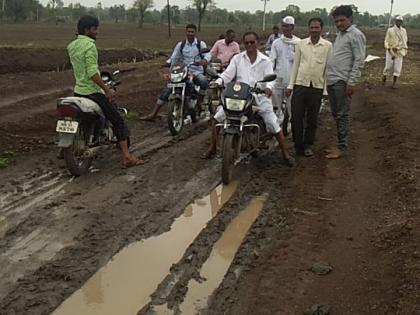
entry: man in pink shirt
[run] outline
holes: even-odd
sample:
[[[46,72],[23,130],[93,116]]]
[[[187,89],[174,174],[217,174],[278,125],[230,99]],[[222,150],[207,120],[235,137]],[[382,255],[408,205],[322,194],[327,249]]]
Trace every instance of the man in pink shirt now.
[[[223,66],[226,67],[229,63],[233,55],[234,55],[240,52],[240,48],[238,43],[234,41],[235,39],[235,32],[229,28],[226,33],[226,37],[215,42],[210,52],[212,56],[212,58],[221,60]]]

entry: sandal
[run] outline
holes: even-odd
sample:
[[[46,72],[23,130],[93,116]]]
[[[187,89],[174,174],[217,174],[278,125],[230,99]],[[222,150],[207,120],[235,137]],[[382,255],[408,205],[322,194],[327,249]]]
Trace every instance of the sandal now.
[[[338,158],[342,157],[343,153],[337,148],[336,148],[332,150],[325,156],[325,158],[330,159],[340,159]]]
[[[207,150],[204,154],[201,155],[202,160],[203,159],[211,159],[216,155],[216,151],[212,149]]]
[[[289,156],[288,158],[283,158],[284,161],[286,165],[290,167],[294,167],[295,165],[295,159],[293,157]]]
[[[127,160],[122,163],[123,165],[123,167],[127,168],[141,165],[145,164],[145,161],[141,159],[136,158],[132,158],[128,160]]]

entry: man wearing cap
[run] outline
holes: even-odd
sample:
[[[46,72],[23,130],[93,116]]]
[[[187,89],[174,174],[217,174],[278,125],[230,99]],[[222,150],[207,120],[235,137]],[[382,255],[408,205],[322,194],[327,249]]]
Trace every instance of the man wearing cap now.
[[[273,89],[272,100],[274,108],[278,108],[276,113],[280,124],[283,119],[281,108],[284,96],[284,94],[289,82],[293,64],[296,44],[301,40],[293,34],[295,19],[291,16],[287,16],[283,18],[281,26],[282,30],[282,34],[278,40],[274,41],[271,48],[270,58],[274,66],[274,71],[277,76]],[[290,118],[291,115],[290,106],[291,106],[290,97],[287,100],[287,109]]]
[[[406,29],[402,27],[403,21],[403,17],[398,15],[395,19],[395,23],[393,27],[388,29],[386,33],[384,44],[386,51],[386,62],[385,67],[383,73],[383,79],[382,81],[385,86],[387,75],[393,75],[393,83],[392,88],[395,89],[397,88],[396,83],[401,73],[403,58],[407,53],[408,46],[407,45],[407,34]]]

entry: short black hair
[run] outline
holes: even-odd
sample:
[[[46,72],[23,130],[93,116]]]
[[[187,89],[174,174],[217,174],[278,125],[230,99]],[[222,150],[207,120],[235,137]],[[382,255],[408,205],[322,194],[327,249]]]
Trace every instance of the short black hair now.
[[[235,33],[236,32],[232,29],[228,29],[226,32],[226,35],[233,34],[231,33]]]
[[[274,25],[272,29],[275,30],[279,30],[279,26],[275,25]]]
[[[243,40],[244,40],[246,36],[253,35],[256,37],[256,40],[259,40],[259,37],[257,33],[253,31],[249,31],[243,34]]]
[[[85,30],[88,29],[89,29],[92,27],[98,27],[99,25],[99,20],[95,16],[89,15],[85,15],[80,18],[78,22],[77,27],[78,34],[83,35],[85,34]]]
[[[187,24],[185,28],[187,29],[191,28],[195,30],[196,32],[197,30],[197,26],[195,24],[189,23],[191,24]]]
[[[353,15],[353,11],[351,6],[347,5],[342,5],[337,7],[336,7],[332,13],[332,16],[335,17],[340,16],[344,16],[348,18],[352,17]]]
[[[321,26],[322,29],[324,25],[324,24],[323,20],[321,18],[317,17],[312,17],[314,18],[310,18],[308,22],[308,25],[309,27],[312,22],[319,22]]]

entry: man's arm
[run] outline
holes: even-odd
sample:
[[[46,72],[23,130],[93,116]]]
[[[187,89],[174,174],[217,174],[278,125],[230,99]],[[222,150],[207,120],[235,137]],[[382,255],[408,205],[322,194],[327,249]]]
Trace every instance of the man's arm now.
[[[180,49],[181,45],[181,42],[178,42],[174,49],[172,54],[170,58],[169,59],[172,67],[176,62],[177,62],[181,55]]]
[[[354,87],[357,83],[361,75],[361,71],[363,68],[366,55],[366,38],[362,33],[358,33],[352,40],[352,45],[353,61],[354,59],[352,70],[349,77],[347,84]]]
[[[210,53],[213,59],[215,59],[217,57],[218,51],[219,41],[216,41],[210,51]]]
[[[218,78],[218,83],[222,83],[226,85],[227,83],[231,82],[236,75],[237,73],[237,65],[236,67],[238,55],[237,55],[233,57],[226,70],[221,74],[219,80]]]
[[[277,65],[276,64],[277,54],[278,56],[277,52],[279,44],[277,43],[280,41],[274,41],[272,45],[271,46],[270,56],[269,57],[273,65],[273,69],[275,69]]]
[[[89,78],[103,90],[110,101],[114,100],[114,94],[112,90],[107,86],[105,84],[102,80],[99,73],[98,60],[98,55],[97,51],[96,46],[92,45],[86,52],[85,56],[86,72]]]
[[[292,68],[290,80],[287,89],[291,91],[292,89],[293,91],[294,85],[297,77],[298,69],[300,64],[301,56],[301,51],[299,42],[296,46],[296,52],[295,50],[294,60]]]

